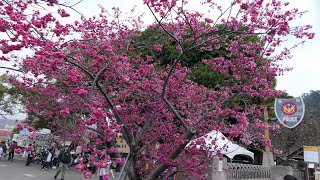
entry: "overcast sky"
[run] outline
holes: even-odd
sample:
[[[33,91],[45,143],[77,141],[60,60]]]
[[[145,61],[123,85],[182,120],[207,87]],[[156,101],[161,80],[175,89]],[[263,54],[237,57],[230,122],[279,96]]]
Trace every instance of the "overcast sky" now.
[[[311,90],[320,90],[320,82],[317,77],[320,77],[320,62],[318,59],[318,54],[320,50],[320,39],[317,33],[314,39],[306,42],[304,45],[292,50],[293,58],[283,63],[284,66],[289,66],[294,68],[291,72],[287,72],[284,76],[278,77],[277,89],[287,91],[288,94],[296,97],[301,96],[302,93],[307,93]],[[147,24],[153,23],[154,19],[146,7],[140,1],[134,0],[84,0],[74,7],[87,17],[95,15],[100,12],[97,4],[100,4],[107,9],[114,7],[119,7],[124,12],[130,11],[134,5],[137,5],[137,14],[145,13],[144,20]],[[297,7],[301,11],[309,11],[300,19],[295,22],[296,25],[310,24],[314,27],[313,32],[320,32],[319,20],[320,14],[320,0],[289,0],[291,7]],[[192,0],[191,6],[193,10],[200,10],[197,5],[198,0]],[[9,118],[16,118],[21,119],[25,118],[24,115],[20,115]],[[71,4],[73,4],[79,0],[67,0]],[[227,0],[215,0],[226,4]],[[290,43],[294,43],[292,40]]]

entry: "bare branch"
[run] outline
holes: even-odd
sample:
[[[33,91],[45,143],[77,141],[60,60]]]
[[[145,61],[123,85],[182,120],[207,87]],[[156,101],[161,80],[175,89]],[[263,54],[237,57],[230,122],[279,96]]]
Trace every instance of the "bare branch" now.
[[[9,67],[0,66],[0,69],[6,69],[15,71],[23,73],[22,72],[24,71],[17,69],[16,69]]]
[[[175,115],[182,124],[185,129],[188,130],[189,128],[189,126],[187,124],[182,118],[176,110],[165,97],[162,97],[163,101],[164,101],[171,112],[175,114]]]
[[[177,42],[180,47],[182,48],[182,46],[180,42],[174,35],[167,31],[167,29],[163,27],[162,23],[161,22],[156,16],[155,14],[149,5],[147,5],[149,9],[153,15],[155,19],[160,26],[169,36],[173,38],[175,42]]]
[[[233,5],[233,3],[231,3],[231,5],[222,13],[220,15],[216,20],[214,24],[214,26],[216,26],[218,22],[219,19],[230,9],[232,9]]]

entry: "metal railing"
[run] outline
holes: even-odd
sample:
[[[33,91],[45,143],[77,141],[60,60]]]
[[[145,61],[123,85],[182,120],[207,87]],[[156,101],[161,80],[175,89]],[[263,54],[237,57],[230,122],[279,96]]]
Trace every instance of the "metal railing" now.
[[[257,165],[243,164],[232,163],[228,163],[227,166],[227,180],[271,180],[270,167],[266,166]]]

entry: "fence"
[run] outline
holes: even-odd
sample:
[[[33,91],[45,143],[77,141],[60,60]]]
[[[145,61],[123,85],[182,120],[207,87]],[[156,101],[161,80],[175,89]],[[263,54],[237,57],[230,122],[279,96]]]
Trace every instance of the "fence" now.
[[[243,164],[232,163],[228,163],[227,166],[227,180],[271,180],[270,167],[266,166],[255,165]]]

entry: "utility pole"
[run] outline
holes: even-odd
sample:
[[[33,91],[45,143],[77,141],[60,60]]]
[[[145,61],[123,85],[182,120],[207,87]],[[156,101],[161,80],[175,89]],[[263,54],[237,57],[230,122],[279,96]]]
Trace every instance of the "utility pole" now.
[[[267,128],[268,124],[269,126],[268,121],[269,120],[268,113],[268,108],[266,107],[264,107],[264,124]],[[264,134],[264,135],[267,140],[271,140],[270,139],[269,129],[265,129]],[[270,148],[269,146],[265,146],[265,152],[270,152]]]
[[[263,154],[263,165],[267,166],[271,166],[275,165],[274,161],[273,154],[270,149],[270,147],[266,146],[265,147],[265,152]],[[267,128],[269,119],[268,112],[268,108],[266,105],[263,110],[264,118],[264,124]],[[264,135],[267,140],[271,140],[270,139],[269,129],[265,129],[264,134]]]

